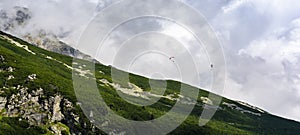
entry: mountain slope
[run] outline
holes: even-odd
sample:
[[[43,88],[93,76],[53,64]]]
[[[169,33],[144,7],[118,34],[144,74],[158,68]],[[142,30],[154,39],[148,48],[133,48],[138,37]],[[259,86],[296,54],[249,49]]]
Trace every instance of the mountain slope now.
[[[72,81],[72,69],[83,76],[88,78],[91,76],[90,72],[84,69],[84,66],[72,67],[72,57],[66,56],[41,49],[8,34],[1,32],[0,37],[0,134],[70,134],[104,134],[103,132],[91,124],[80,108],[80,104],[77,100],[74,91]],[[224,97],[216,113],[210,122],[202,127],[198,126],[199,117],[204,107],[214,107],[214,103],[207,98],[208,92],[200,89],[197,101],[188,101],[197,103],[189,117],[175,130],[169,134],[298,134],[300,131],[300,123],[275,116],[260,109],[241,102],[233,101]],[[98,85],[99,90],[105,101],[115,113],[128,119],[140,121],[143,120],[151,120],[160,117],[170,110],[175,103],[185,98],[176,93],[179,93],[181,82],[171,81],[167,81],[167,90],[159,101],[152,105],[144,107],[129,104],[118,95],[117,91],[130,95],[136,93],[142,95],[144,92],[134,91],[137,89],[145,91],[149,91],[150,87],[148,78],[130,74],[130,83],[134,87],[126,86],[129,82],[113,82],[110,75],[112,67],[96,64],[95,70],[95,75]],[[111,129],[111,134],[124,133],[124,131]],[[84,63],[90,63],[87,61],[81,61]],[[128,91],[124,91],[125,87]],[[124,125],[125,128],[129,125]]]

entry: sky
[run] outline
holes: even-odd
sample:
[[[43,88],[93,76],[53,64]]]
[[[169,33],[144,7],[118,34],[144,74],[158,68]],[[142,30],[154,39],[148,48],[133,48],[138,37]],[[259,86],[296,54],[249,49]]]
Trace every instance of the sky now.
[[[180,0],[198,11],[203,15],[214,30],[218,37],[224,50],[227,69],[225,88],[221,94],[226,97],[237,100],[243,101],[259,107],[273,114],[300,121],[300,6],[300,2],[296,0],[219,0],[213,1],[209,0]],[[201,47],[190,34],[190,33],[178,25],[166,20],[156,20],[145,18],[127,22],[113,31],[100,52],[96,57],[101,62],[105,64],[112,64],[136,73],[151,77],[163,76],[166,78],[180,78],[182,74],[188,74],[191,79],[186,81],[192,84],[201,87],[209,89],[211,84],[211,78],[210,63],[205,52],[205,48]],[[57,35],[68,33],[60,39],[71,45],[88,54],[93,54],[92,49],[81,49],[77,45],[80,37],[92,19],[106,7],[119,0],[71,0],[45,0],[41,1],[31,0],[0,0],[0,9],[10,11],[16,6],[27,7],[32,14],[32,17],[26,25],[16,28],[12,33],[20,36],[25,33],[33,33],[40,29],[44,29]],[[127,40],[137,33],[146,31],[161,31],[160,42],[147,42],[137,36],[137,40]],[[180,57],[194,57],[188,61],[196,66],[195,71],[187,69],[180,73],[175,65],[165,57],[176,56],[176,60],[179,65],[188,62]],[[164,54],[148,52],[144,54],[139,53],[146,48],[155,48],[165,53]],[[153,33],[143,35],[150,39],[157,39]],[[169,46],[161,46],[167,43],[175,44],[170,52]],[[144,46],[138,46],[126,47],[126,44],[134,44],[132,45],[144,44]],[[135,58],[135,61],[122,63],[123,60]],[[192,56],[185,56],[187,52]],[[168,3],[160,5],[163,7]],[[173,41],[170,37],[177,39]],[[138,55],[142,56],[134,58]]]

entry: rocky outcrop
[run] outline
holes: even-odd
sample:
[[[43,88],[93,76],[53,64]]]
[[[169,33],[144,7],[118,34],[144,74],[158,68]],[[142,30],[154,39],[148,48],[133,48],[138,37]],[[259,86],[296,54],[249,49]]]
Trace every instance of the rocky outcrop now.
[[[23,83],[16,86],[12,86],[8,85],[7,81],[14,81],[11,79],[21,79],[14,74],[15,76],[9,74],[14,73],[16,69],[11,66],[6,67],[0,67],[0,72],[7,74],[6,83],[0,89],[0,116],[7,117],[18,117],[20,121],[27,121],[30,125],[34,126],[38,126],[49,127],[48,130],[55,134],[91,134],[98,134],[100,131],[88,121],[89,120],[82,117],[86,117],[81,113],[81,110],[76,109],[77,104],[75,105],[61,94],[58,93],[49,95],[45,93],[45,89],[41,88],[36,88],[32,89],[27,87],[27,84],[33,84],[38,79],[42,79],[36,74],[30,74],[25,76]],[[49,84],[51,90],[58,89],[56,85]],[[5,62],[5,59],[1,54],[0,59],[1,62]]]
[[[64,116],[61,112],[61,108],[60,108],[62,97],[58,95],[56,96],[54,96],[56,97],[49,99],[53,101],[50,102],[53,102],[53,109],[52,109],[53,111],[51,121],[53,122],[57,121],[61,121],[64,117]]]
[[[13,94],[8,98],[4,97],[0,97],[0,110],[5,109],[7,110],[3,114],[9,117],[19,117],[19,116],[23,119],[27,120],[31,125],[43,125],[48,124],[52,122],[61,121],[65,118],[62,111],[61,106],[65,105],[65,108],[72,110],[73,106],[71,102],[66,99],[65,100],[62,96],[58,94],[54,96],[50,96],[49,98],[45,98],[44,91],[42,88],[40,88],[36,90],[29,91],[28,88],[19,85],[15,88],[18,92],[17,94]],[[75,120],[73,121],[78,121],[79,118],[72,112],[74,114],[68,114],[75,117],[70,118]]]
[[[41,48],[54,52],[69,56],[73,57],[90,61],[97,62],[96,60],[91,57],[68,45],[60,40],[60,37],[52,33],[48,32],[44,30],[40,30],[35,33],[34,34],[30,33],[27,34],[22,36],[24,40],[25,40]]]
[[[52,96],[46,97],[42,88],[34,90],[30,90],[26,87],[19,85],[17,87],[1,88],[0,91],[4,89],[13,89],[18,91],[17,93],[12,95],[8,97],[0,97],[0,114],[6,117],[20,117],[20,120],[25,120],[31,125],[37,126],[50,125],[49,130],[55,134],[62,134],[67,132],[67,126],[72,134],[85,134],[99,132],[101,131],[98,129],[89,122],[82,119],[82,115],[78,115],[72,102],[65,98],[59,94],[56,94]],[[2,112],[1,110],[6,110]]]
[[[44,106],[45,106],[45,101],[40,100],[43,96],[43,89],[39,88],[41,89],[34,90],[30,93],[28,92],[28,88],[18,85],[15,89],[20,91],[16,94],[11,95],[8,99],[8,101],[6,104],[6,111],[7,112],[3,113],[9,117],[16,117],[20,116],[24,119],[28,121],[31,125],[38,125],[47,124],[43,122],[43,120],[51,115],[48,111]]]

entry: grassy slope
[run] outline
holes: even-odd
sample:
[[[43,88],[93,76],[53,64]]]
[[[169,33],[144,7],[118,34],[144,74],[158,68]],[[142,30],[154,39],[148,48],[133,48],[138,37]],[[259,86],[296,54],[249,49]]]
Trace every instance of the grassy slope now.
[[[44,50],[31,45],[19,39],[13,39],[25,45],[28,45],[29,49],[36,53],[36,55],[31,54],[19,47],[13,45],[3,39],[0,39],[0,53],[5,59],[5,63],[0,63],[0,68],[6,68],[10,66],[14,67],[15,71],[12,73],[0,73],[0,86],[1,88],[5,85],[12,86],[22,85],[27,87],[32,90],[40,87],[44,89],[47,96],[53,95],[58,92],[75,104],[76,99],[72,84],[72,71],[60,63],[46,58],[44,56],[50,56],[55,59],[63,62],[69,65],[72,65],[72,58]],[[224,109],[217,112],[212,120],[206,125],[202,127],[198,126],[199,115],[202,111],[202,107],[194,107],[192,114],[187,118],[185,122],[170,134],[296,134],[300,132],[300,124],[296,122],[284,119],[268,114],[262,114],[262,117],[244,113],[221,106]],[[171,108],[165,105],[173,105],[175,102],[165,99],[161,99],[159,102],[147,107],[140,107],[129,104],[122,99],[112,87],[99,86],[100,92],[103,97],[116,113],[126,118],[136,120],[148,120],[162,116],[167,111]],[[38,127],[34,127],[26,125],[26,122],[18,122],[17,118],[8,118],[4,117],[0,119],[0,134],[40,134],[45,133],[45,129]],[[130,75],[130,82],[135,84],[144,89],[149,91],[149,79],[135,75]],[[96,71],[101,71],[106,74],[95,73],[97,79],[105,78],[111,81],[110,73],[112,68],[97,63],[96,67]],[[177,92],[179,91],[180,83],[173,81],[168,81],[166,94]],[[38,79],[34,82],[27,82],[23,81],[31,74],[37,74]],[[9,81],[5,81],[9,75],[14,75],[16,78]],[[16,91],[6,91],[3,96],[9,96]],[[239,104],[224,97],[223,101],[230,103]],[[207,96],[207,91],[200,91],[199,96]],[[78,112],[83,118],[84,116],[78,107]],[[240,106],[246,109],[251,110],[250,108]],[[200,98],[197,102],[201,102]]]

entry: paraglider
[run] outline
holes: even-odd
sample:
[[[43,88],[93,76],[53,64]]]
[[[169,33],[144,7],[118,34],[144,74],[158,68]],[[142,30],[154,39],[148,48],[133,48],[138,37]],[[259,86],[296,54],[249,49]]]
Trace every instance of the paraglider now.
[[[211,64],[211,70],[213,68],[213,64]]]
[[[171,60],[174,64],[175,60],[174,59],[176,58],[172,56],[172,57],[169,58],[169,60]]]

